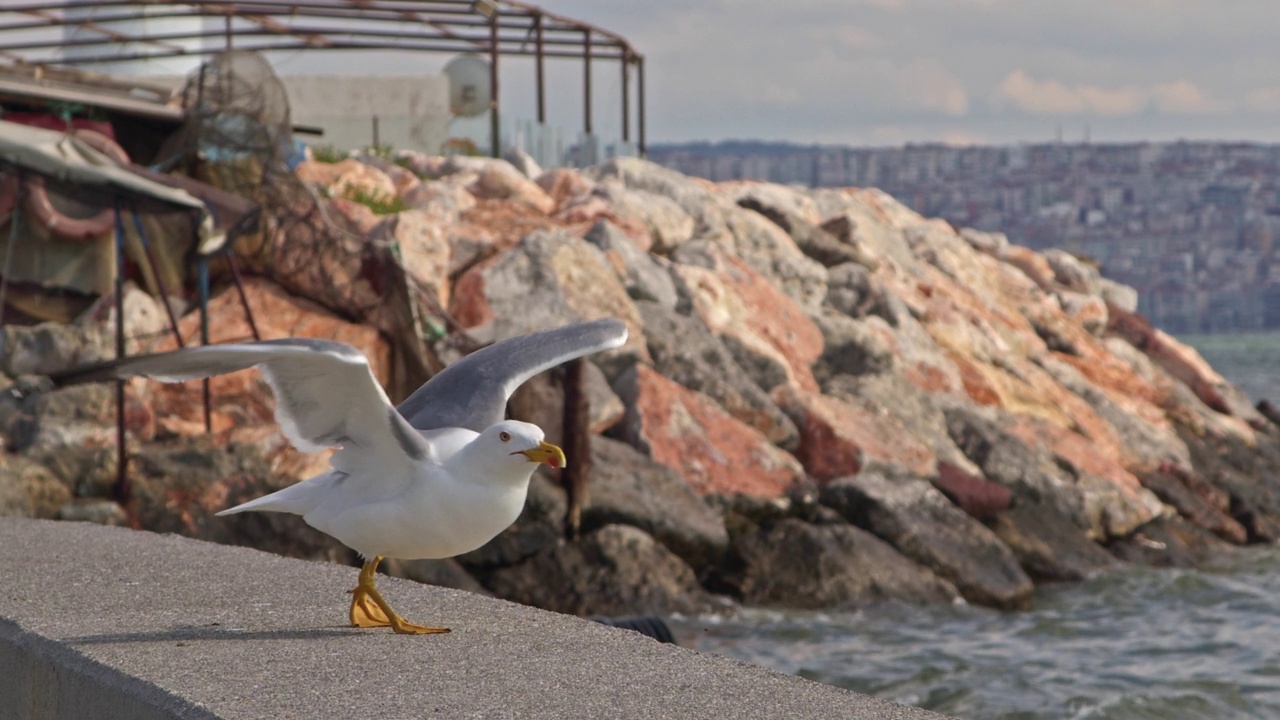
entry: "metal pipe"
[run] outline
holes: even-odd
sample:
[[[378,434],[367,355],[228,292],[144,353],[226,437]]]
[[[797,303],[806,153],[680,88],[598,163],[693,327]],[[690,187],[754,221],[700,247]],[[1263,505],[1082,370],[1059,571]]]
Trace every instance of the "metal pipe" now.
[[[589,403],[585,387],[585,360],[578,358],[566,364],[563,385],[564,402],[563,421],[563,441],[566,453],[566,464],[561,479],[566,491],[568,506],[565,519],[565,535],[568,540],[576,540],[580,531],[582,510],[589,502],[589,489],[588,484],[591,466]]]
[[[537,119],[539,124],[545,125],[546,121],[545,92],[545,76],[544,37],[543,16],[540,12],[535,15],[536,48],[535,54],[536,89],[537,107]]]
[[[629,86],[630,72],[629,74],[630,56],[624,58],[620,64],[622,77],[621,94],[622,136],[621,138],[624,143],[629,143],[630,139],[630,127]]]
[[[200,330],[201,344],[206,346],[210,344],[208,309],[209,299],[209,282],[208,259],[201,256],[198,260],[198,293],[200,312]],[[206,432],[212,432],[211,413],[211,393],[209,377],[202,380],[202,400],[205,413],[205,426]]]
[[[250,327],[251,333],[255,341],[262,339],[260,332],[255,320],[247,295],[234,250],[228,242],[227,253],[227,260],[246,316],[246,320]]]
[[[115,352],[117,360],[123,360],[126,356],[123,292],[124,288],[125,261],[124,230],[120,202],[118,198],[114,202],[115,226],[115,250],[116,254],[114,287],[115,295]],[[114,490],[115,501],[128,513],[128,508],[132,495],[127,473],[127,451],[125,433],[125,381],[119,378],[116,382],[115,394],[117,434],[117,475]]]
[[[169,294],[141,220],[136,208],[130,208],[136,230],[147,261],[156,280],[156,284],[161,296],[161,301],[165,309],[176,344],[180,348],[184,348],[185,344],[178,326],[178,322],[168,299]]]
[[[646,118],[645,95],[645,58],[640,56],[637,63],[638,109],[638,151],[641,158],[646,157]]]
[[[56,61],[32,62],[35,66],[59,65],[64,66],[92,65],[97,63],[120,62],[135,60],[215,55],[221,51],[206,49],[182,49],[159,52],[139,52],[119,54],[106,54],[69,58],[61,58]],[[353,42],[349,43],[336,43],[323,49],[336,51],[351,50],[384,50],[410,52],[471,52],[474,48],[465,45],[455,44],[380,43],[368,42]],[[262,52],[279,51],[295,51],[307,48],[303,44],[281,42],[264,42],[248,45],[241,43],[240,49]],[[546,57],[578,59],[582,57],[581,52],[570,50],[554,50],[548,49],[543,52]],[[513,44],[499,48],[501,52],[516,56],[533,56],[534,52]],[[621,55],[617,53],[597,53],[594,58],[605,60],[621,60]],[[269,34],[273,39],[280,40],[279,34]],[[61,46],[51,46],[45,49],[55,49]],[[0,53],[5,49],[0,43]]]
[[[584,67],[584,133],[588,135],[592,134],[592,96],[591,59],[592,37],[591,31],[588,29],[584,31],[583,53]]]
[[[491,103],[490,128],[491,144],[491,156],[497,158],[501,156],[500,140],[499,67],[499,59],[500,55],[497,18],[496,13],[490,22],[490,63]]]

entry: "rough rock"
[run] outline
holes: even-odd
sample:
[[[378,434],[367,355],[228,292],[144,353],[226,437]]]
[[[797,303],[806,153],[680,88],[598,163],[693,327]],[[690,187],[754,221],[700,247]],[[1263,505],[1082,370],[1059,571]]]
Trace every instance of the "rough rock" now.
[[[106,447],[115,443],[115,387],[103,383],[90,385],[83,385],[27,394],[21,398],[19,409],[14,415],[4,433],[9,451],[35,453],[69,447]],[[132,398],[128,398],[126,409],[126,420],[133,420],[144,429],[142,434],[147,434],[147,424],[154,433],[154,416]]]
[[[738,589],[745,604],[812,609],[849,608],[890,600],[920,603],[949,602],[959,594],[952,584],[939,578],[926,568],[901,555],[888,544],[868,532],[847,524],[812,525],[796,519],[785,519],[741,538],[734,544],[743,568]]]
[[[1157,567],[1200,567],[1228,556],[1236,549],[1210,532],[1179,517],[1175,516],[1155,520],[1128,537],[1110,543],[1110,550],[1118,558],[1127,562],[1140,563]]]
[[[857,473],[871,461],[900,464],[918,475],[927,476],[936,473],[936,459],[931,448],[921,442],[895,418],[867,404],[852,402],[814,392],[806,392],[783,386],[773,393],[773,398],[795,423],[800,433],[800,443],[796,455],[809,475],[821,483]]]
[[[538,330],[561,326],[571,322],[612,317],[627,323],[629,336],[626,346],[605,356],[614,358],[647,359],[643,329],[634,304],[601,251],[590,243],[562,232],[534,232],[508,251],[467,271],[455,283],[452,304],[453,314],[465,329],[491,323],[495,341]]]
[[[404,560],[389,558],[384,560],[381,569],[391,576],[407,579],[424,584],[453,588],[484,595],[490,595],[489,591],[467,572],[460,563],[451,558],[439,560]]]
[[[986,522],[1011,506],[1013,499],[1012,492],[1006,487],[946,462],[938,462],[938,476],[933,479],[933,485],[958,507],[977,520]]]
[[[802,216],[795,210],[784,210],[752,195],[738,199],[737,204],[745,209],[757,212],[777,225],[792,238],[796,245],[804,254],[828,268],[846,263],[856,263],[864,259],[854,246],[842,242],[831,233],[814,222]]]
[[[458,220],[463,213],[476,207],[477,203],[475,196],[466,189],[465,185],[454,182],[433,181],[421,183],[402,192],[401,198],[407,208],[424,211],[442,226],[450,225]]]
[[[810,367],[822,353],[822,334],[800,305],[781,292],[744,262],[717,245],[701,243],[695,254],[681,256],[675,269],[692,299],[694,312],[724,341],[740,364],[764,390],[770,390],[783,382],[808,390],[818,389]]]
[[[1058,283],[1078,293],[1089,295],[1098,295],[1101,290],[1100,284],[1101,276],[1098,268],[1074,255],[1063,250],[1055,248],[1050,248],[1042,252],[1042,256],[1051,268]]]
[[[1191,428],[1180,426],[1179,433],[1191,452],[1192,467],[1197,475],[1228,494],[1231,515],[1247,532],[1249,542],[1273,543],[1280,539],[1280,475],[1276,469],[1280,467],[1279,451],[1271,444],[1249,445],[1234,437],[1195,433]]]
[[[1229,515],[1231,508],[1231,498],[1229,493],[1212,485],[1208,480],[1182,467],[1171,465],[1166,465],[1155,470],[1144,473],[1139,476],[1143,486],[1150,490],[1163,502],[1173,507],[1188,522],[1208,530],[1224,540],[1236,544],[1244,544],[1248,538],[1245,528]]]
[[[488,163],[481,169],[477,178],[470,188],[473,193],[479,197],[494,200],[508,200],[523,203],[547,215],[555,209],[555,202],[540,186],[509,163],[495,160]]]
[[[676,470],[699,493],[741,493],[768,497],[781,495],[804,477],[804,470],[795,458],[774,446],[765,436],[731,416],[706,396],[681,386],[644,365],[637,365],[620,376],[614,386],[628,408],[619,432],[628,442],[656,460]]]
[[[674,309],[678,301],[678,295],[669,265],[663,258],[644,252],[624,233],[608,220],[602,220],[595,223],[583,238],[599,248],[623,284],[629,296],[634,300],[655,302],[664,307]]]
[[[0,326],[0,373],[13,377],[32,374],[51,375],[84,364],[115,357],[113,335],[99,327],[48,322],[30,326],[7,324]]]
[[[449,275],[453,262],[452,247],[445,236],[438,219],[426,210],[410,209],[396,214],[383,223],[373,235],[375,241],[396,243],[404,267],[409,276],[429,290],[439,306],[447,306],[449,298]]]
[[[558,207],[563,206],[568,200],[585,196],[591,193],[594,184],[578,171],[572,168],[554,168],[545,171],[535,178],[535,182],[551,197]]]
[[[536,179],[542,175],[544,171],[534,158],[522,149],[515,146],[509,146],[502,153],[504,159],[509,163],[525,177],[529,179]]]
[[[0,515],[52,519],[59,517],[60,508],[72,499],[71,489],[42,464],[27,458],[0,453]]]
[[[802,307],[816,308],[826,295],[826,271],[823,265],[805,255],[786,231],[760,214],[732,206],[723,213],[727,227],[733,238],[734,254],[745,262]]]
[[[887,371],[895,368],[897,345],[894,329],[881,317],[873,316],[857,319],[828,311],[811,317],[823,335],[823,353],[814,364],[813,372],[820,385],[826,387],[832,378],[839,375],[860,375]]]
[[[994,533],[954,506],[926,481],[907,477],[890,479],[881,474],[864,473],[834,481],[823,488],[822,501],[855,524],[886,540],[906,556],[920,563],[955,585],[966,599],[976,604],[1011,609],[1024,608],[1030,601],[1033,585],[1010,551]]]
[[[1115,565],[1115,558],[1102,546],[1089,539],[1082,529],[1041,505],[1026,503],[1007,509],[996,514],[989,525],[996,535],[1013,553],[1022,569],[1036,581],[1078,581]]]
[[[87,498],[78,498],[60,507],[57,519],[76,522],[85,522],[113,526],[124,526],[128,524],[128,518],[122,507],[116,501]]]
[[[872,277],[871,272],[861,264],[849,262],[830,267],[827,274],[827,292],[823,304],[848,317],[860,317],[872,311],[873,306],[883,297],[883,289]]]
[[[691,178],[644,160],[630,157],[619,156],[611,159],[594,171],[598,179],[619,178],[626,187],[668,197],[679,205],[695,222],[693,237],[712,239],[723,239],[729,235],[724,222],[722,205],[709,182],[695,178]]]
[[[646,331],[647,346],[655,371],[687,388],[701,393],[716,401],[730,415],[758,431],[775,444],[787,450],[794,450],[800,440],[795,425],[751,379],[719,340],[698,318],[681,315],[668,308],[649,302],[636,302]]]
[[[628,188],[617,181],[600,183],[595,192],[622,215],[636,218],[646,228],[648,235],[648,249],[657,254],[668,254],[693,237],[696,226],[694,220],[678,203],[666,196],[642,190]]]
[[[557,612],[581,615],[600,614],[610,616],[646,614],[696,613],[710,609],[710,598],[698,584],[693,569],[639,528],[620,525],[607,525],[574,541],[549,548],[519,565],[498,570],[489,577],[487,585],[499,597]]]
[[[699,572],[718,563],[728,548],[728,537],[723,521],[689,486],[681,476],[670,468],[649,458],[623,443],[602,436],[591,439],[592,469],[590,484],[591,501],[582,514],[582,530],[586,532],[612,524],[623,524],[640,528],[653,537]]]
[[[331,197],[343,197],[358,191],[374,197],[390,198],[398,196],[396,186],[387,174],[354,158],[350,158],[336,163],[328,163],[312,161],[303,162],[295,170],[295,176],[304,182],[308,182],[325,189]]]

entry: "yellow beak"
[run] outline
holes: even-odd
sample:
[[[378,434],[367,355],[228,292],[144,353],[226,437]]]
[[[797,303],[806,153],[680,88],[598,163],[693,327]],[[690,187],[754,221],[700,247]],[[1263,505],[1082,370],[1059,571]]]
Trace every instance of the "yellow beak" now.
[[[545,463],[553,468],[563,468],[566,463],[566,458],[562,449],[554,444],[542,441],[538,447],[524,451],[519,452],[526,456],[531,462],[540,463]]]

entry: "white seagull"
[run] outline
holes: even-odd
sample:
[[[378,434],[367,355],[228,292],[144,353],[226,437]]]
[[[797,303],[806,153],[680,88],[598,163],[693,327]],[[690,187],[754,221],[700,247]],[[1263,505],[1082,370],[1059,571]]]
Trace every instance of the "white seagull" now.
[[[375,588],[374,573],[382,558],[433,559],[452,557],[479,548],[513,523],[523,508],[530,479],[538,463],[561,468],[566,461],[562,449],[545,441],[543,430],[532,424],[504,419],[507,401],[516,388],[535,375],[571,359],[621,346],[627,338],[627,327],[618,320],[598,320],[515,337],[476,351],[434,376],[396,408],[371,373],[367,358],[352,346],[338,342],[300,338],[195,347],[110,361],[71,374],[64,381],[86,382],[143,376],[166,382],[180,382],[258,367],[272,387],[276,400],[275,419],[294,446],[308,453],[335,446],[330,471],[216,514],[226,515],[249,511],[285,512],[301,515],[307,523],[355,550],[365,559],[353,594],[348,618],[355,627],[390,627],[399,634],[448,633],[447,629],[410,623],[397,614]]]

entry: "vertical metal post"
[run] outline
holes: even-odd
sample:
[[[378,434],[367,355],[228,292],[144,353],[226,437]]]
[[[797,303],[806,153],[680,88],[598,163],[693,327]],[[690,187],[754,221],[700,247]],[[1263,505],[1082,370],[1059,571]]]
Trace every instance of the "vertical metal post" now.
[[[379,122],[379,117],[376,115],[372,115],[372,149],[375,155],[379,150],[380,141]]]
[[[542,13],[536,13],[535,18],[536,47],[535,58],[536,80],[537,116],[538,123],[542,125],[546,124],[544,50],[543,17]]]
[[[498,15],[496,10],[490,18],[490,81],[492,94],[490,116],[491,156],[497,158],[501,156],[500,139],[499,94],[499,36]]]
[[[584,66],[584,133],[588,135],[593,133],[592,120],[592,90],[591,65],[592,43],[592,34],[590,29],[585,29],[584,34],[584,44],[583,48]]]
[[[629,49],[624,49],[621,64],[622,79],[621,92],[622,136],[623,143],[629,143],[630,139],[630,107],[629,94],[630,66],[631,58]]]
[[[563,383],[564,399],[563,426],[563,441],[566,454],[566,466],[562,475],[562,482],[565,488],[568,506],[565,519],[565,535],[568,540],[575,540],[580,534],[582,509],[589,503],[589,490],[588,483],[591,465],[589,405],[585,385],[585,360],[578,358],[566,364]]]
[[[125,257],[124,229],[120,201],[117,197],[114,203],[115,227],[115,250],[116,254],[114,287],[115,293],[115,352],[117,360],[123,360],[126,356],[123,291],[124,287]],[[129,514],[127,509],[131,499],[131,489],[128,481],[125,412],[125,380],[116,380],[115,394],[117,433],[117,474],[114,492],[116,502]]]
[[[645,96],[645,60],[643,56],[637,58],[638,112],[638,145],[639,157],[646,157],[646,119]]]
[[[229,13],[224,16],[224,35],[225,51],[230,52],[233,48],[232,17]]]
[[[201,344],[208,346],[210,340],[208,310],[209,298],[209,277],[208,258],[201,256],[198,261],[198,291],[200,310],[200,328]],[[209,377],[202,380],[202,399],[204,410],[206,432],[212,432],[211,413],[211,393]]]

